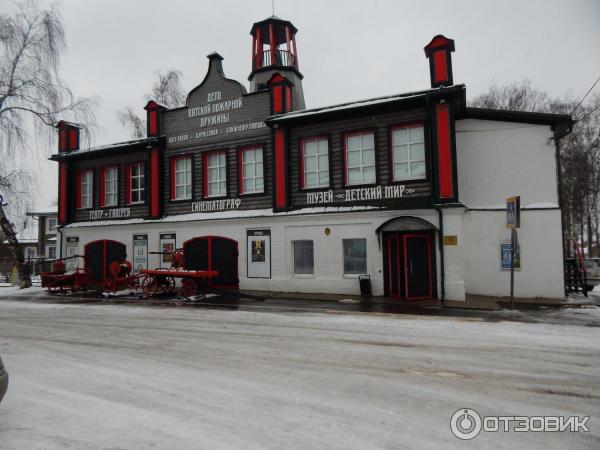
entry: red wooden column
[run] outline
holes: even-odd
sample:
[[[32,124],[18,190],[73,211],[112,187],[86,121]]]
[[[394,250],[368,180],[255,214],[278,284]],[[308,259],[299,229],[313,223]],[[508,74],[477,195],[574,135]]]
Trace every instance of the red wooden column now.
[[[58,195],[59,199],[58,204],[58,223],[61,225],[67,224],[69,221],[69,213],[68,209],[70,204],[68,196],[69,191],[68,187],[69,181],[69,166],[67,162],[61,161],[59,164],[59,180]]]
[[[257,51],[255,57],[256,64],[256,68],[259,68],[263,66],[264,59],[263,52],[263,44],[262,40],[261,31],[259,27],[256,32]]]
[[[273,197],[274,203],[273,207],[274,211],[285,211],[289,209],[289,174],[288,141],[287,129],[283,128],[275,128],[273,132],[274,172],[274,193]],[[291,82],[277,72],[267,83],[271,91],[271,109],[273,114],[280,114],[291,110],[291,97],[288,93],[291,89]]]
[[[274,190],[274,211],[285,211],[289,209],[288,164],[287,151],[287,133],[285,129],[281,128],[274,129],[274,157],[275,161],[274,166]]]
[[[59,162],[58,198],[58,224],[63,225],[68,223],[70,219],[69,208],[72,204],[69,200],[70,164],[64,160]],[[59,121],[56,127],[58,130],[58,150],[59,154],[65,154],[79,149],[80,143],[80,129],[77,125],[64,121]]]
[[[439,103],[435,104],[433,113],[435,126],[434,131],[435,142],[434,151],[434,167],[435,178],[434,183],[435,199],[436,203],[450,203],[458,201],[457,184],[456,155],[454,131],[454,121],[450,104],[444,101],[440,101]]]
[[[271,65],[275,65],[276,63],[276,50],[277,48],[276,43],[276,39],[274,29],[272,21],[270,24],[269,22],[269,28],[270,50],[270,61]]]
[[[150,150],[150,162],[149,166],[150,168],[149,172],[150,180],[150,218],[155,219],[162,217],[162,184],[161,180],[162,158],[162,150],[157,146],[153,146]]]
[[[160,144],[152,144],[149,153],[149,174],[146,174],[146,179],[149,179],[149,217],[155,219],[162,217],[162,197],[163,189],[161,180],[162,160],[162,150]],[[148,137],[158,137],[162,134],[161,118],[161,114],[165,107],[151,100],[147,104],[144,109],[147,111],[147,133]]]

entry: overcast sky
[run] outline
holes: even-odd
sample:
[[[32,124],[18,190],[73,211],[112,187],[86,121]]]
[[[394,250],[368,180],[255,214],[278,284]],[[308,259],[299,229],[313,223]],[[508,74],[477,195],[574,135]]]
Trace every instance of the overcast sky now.
[[[298,29],[297,42],[300,70],[304,76],[303,85],[308,108],[429,87],[429,68],[422,48],[438,33],[455,40],[456,51],[453,55],[454,82],[466,84],[469,99],[485,90],[493,80],[500,84],[529,79],[534,87],[555,96],[582,96],[600,73],[600,0],[536,1],[430,0],[426,2],[391,0],[275,0],[275,14],[292,22]],[[223,55],[224,74],[246,84],[251,67],[251,38],[249,34],[252,23],[271,15],[271,0],[236,1],[232,0],[194,1],[172,0],[62,0],[57,3],[61,6],[68,46],[62,69],[63,78],[78,96],[96,96],[102,102],[96,116],[100,129],[94,146],[130,138],[115,117],[119,109],[130,104],[143,113],[144,94],[150,90],[156,69],[177,69],[183,73],[184,89],[190,90],[202,81],[207,69],[207,54],[216,51]],[[56,197],[56,163],[44,164],[39,207],[48,204]]]

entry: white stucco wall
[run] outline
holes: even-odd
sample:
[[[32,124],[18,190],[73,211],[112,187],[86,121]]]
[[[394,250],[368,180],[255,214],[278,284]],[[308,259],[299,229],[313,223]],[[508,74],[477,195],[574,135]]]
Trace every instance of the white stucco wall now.
[[[560,298],[564,297],[562,254],[561,223],[560,210],[530,210],[521,212],[521,227],[518,232],[521,255],[521,270],[515,271],[515,297],[529,297]],[[510,271],[500,269],[500,242],[510,242],[510,230],[505,229],[505,211],[468,211],[465,216],[463,225],[464,233],[468,238],[464,242],[465,280],[467,292],[477,295],[506,296],[510,295]]]
[[[517,195],[521,195],[521,206],[544,204],[558,206],[557,172],[553,134],[549,126],[469,119],[456,121],[457,164],[459,197],[461,203],[471,208],[497,206],[504,207],[505,198]]]
[[[66,237],[79,236],[79,252],[83,253],[84,244],[99,239],[112,239],[126,244],[128,257],[133,254],[133,234],[147,234],[149,251],[159,251],[159,234],[175,232],[178,246],[190,238],[207,235],[217,235],[237,240],[239,245],[239,273],[241,289],[264,290],[291,292],[360,294],[357,276],[344,275],[342,239],[351,238],[367,238],[367,271],[371,276],[374,295],[383,295],[383,257],[375,231],[381,224],[392,218],[403,216],[417,216],[438,227],[438,216],[435,210],[406,211],[380,211],[353,213],[287,216],[170,223],[152,223],[106,226],[70,226],[63,229],[63,255],[66,255]],[[271,245],[272,273],[270,279],[247,278],[247,265],[246,230],[262,228],[271,230]],[[292,240],[312,239],[314,243],[314,275],[293,275]],[[149,255],[149,268],[158,267],[160,255]],[[456,300],[464,299],[464,293],[458,289]],[[437,286],[440,291],[440,273],[437,269]],[[325,236],[325,227],[330,227],[331,235]],[[439,253],[436,240],[436,259],[439,263]]]

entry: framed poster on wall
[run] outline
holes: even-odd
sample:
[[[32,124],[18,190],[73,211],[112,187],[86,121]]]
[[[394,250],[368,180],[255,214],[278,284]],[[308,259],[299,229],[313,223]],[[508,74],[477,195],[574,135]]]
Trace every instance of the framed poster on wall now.
[[[66,259],[66,271],[74,271],[81,264],[82,268],[84,264],[82,258],[73,257],[79,254],[79,237],[69,236],[71,237],[67,237],[66,248],[66,256],[71,259]]]
[[[148,236],[145,234],[140,234],[138,235],[133,235],[133,269],[134,273],[139,273],[140,269],[148,269]]]
[[[161,267],[170,267],[172,262],[173,254],[176,249],[176,233],[160,233],[160,252],[162,252],[160,262],[161,260]]]
[[[271,234],[269,229],[263,229],[261,230],[247,230],[247,274],[248,278],[271,278]]]

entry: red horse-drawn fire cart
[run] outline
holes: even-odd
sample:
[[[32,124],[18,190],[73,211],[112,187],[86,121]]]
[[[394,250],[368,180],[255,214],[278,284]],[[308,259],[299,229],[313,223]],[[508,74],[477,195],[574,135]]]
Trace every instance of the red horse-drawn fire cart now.
[[[200,281],[210,279],[219,275],[218,271],[214,270],[189,270],[184,268],[184,254],[183,249],[178,249],[171,254],[171,269],[141,269],[140,272],[144,277],[141,284],[144,294],[148,296],[154,296],[160,293],[172,293],[175,288],[175,278],[181,278],[181,294],[187,298],[197,295],[200,288]]]
[[[74,271],[67,271],[65,261],[74,258],[83,258],[85,261],[85,257],[81,255],[77,255],[71,257],[55,260],[52,265],[52,271],[48,272],[43,272],[40,274],[42,283],[42,287],[47,288],[49,293],[86,292],[92,285],[92,279],[90,271],[86,268],[77,267]]]
[[[184,268],[184,254],[181,248],[174,252],[170,252],[171,268],[141,269],[138,274],[132,274],[132,264],[126,260],[122,262],[114,261],[109,265],[108,275],[104,283],[104,291],[115,292],[122,290],[136,290],[140,288],[145,296],[154,297],[163,294],[174,294],[176,284],[175,280],[181,277],[181,294],[187,298],[197,295],[201,285],[200,281],[210,279],[219,275],[217,270],[189,270]]]

